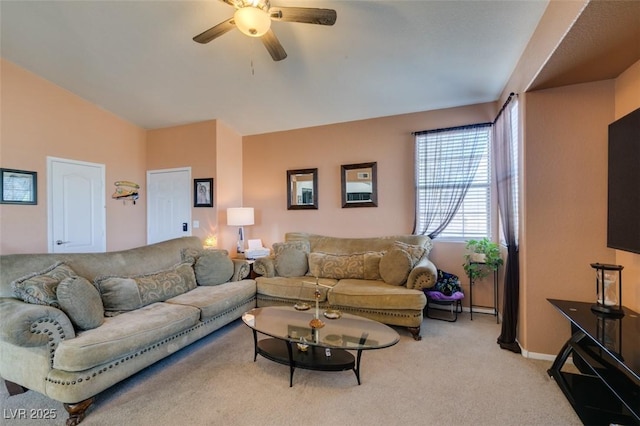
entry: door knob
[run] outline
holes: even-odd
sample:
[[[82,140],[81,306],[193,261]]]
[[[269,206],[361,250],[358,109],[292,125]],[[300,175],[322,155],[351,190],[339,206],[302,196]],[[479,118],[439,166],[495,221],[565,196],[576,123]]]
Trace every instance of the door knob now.
[[[56,243],[58,245],[66,244],[70,242],[68,241],[57,240]]]

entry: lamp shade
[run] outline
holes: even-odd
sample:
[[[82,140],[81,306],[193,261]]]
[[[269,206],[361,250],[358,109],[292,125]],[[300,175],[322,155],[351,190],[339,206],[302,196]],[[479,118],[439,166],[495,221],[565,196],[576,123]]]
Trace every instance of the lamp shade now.
[[[234,15],[234,18],[236,26],[242,33],[252,37],[260,37],[266,33],[270,29],[271,19],[269,14],[265,11],[257,7],[250,6],[246,6],[237,10]]]
[[[239,207],[237,208],[227,208],[227,225],[232,226],[254,225],[254,208]]]

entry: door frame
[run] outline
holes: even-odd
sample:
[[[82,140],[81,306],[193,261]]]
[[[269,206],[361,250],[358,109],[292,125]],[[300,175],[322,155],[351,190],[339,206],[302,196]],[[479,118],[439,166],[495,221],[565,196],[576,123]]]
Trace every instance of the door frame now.
[[[106,252],[107,242],[106,213],[106,166],[103,164],[48,156],[46,157],[47,165],[47,236],[48,240],[47,245],[49,254],[54,252],[53,232],[53,203],[51,202],[53,195],[53,188],[52,163],[57,162],[63,162],[81,166],[97,167],[101,173],[101,196],[103,213],[101,223],[104,235],[102,239],[102,243],[100,248],[101,252]]]
[[[150,186],[150,175],[164,173],[183,172],[187,172],[189,183],[191,183],[192,177],[192,169],[189,165],[185,167],[162,169],[147,170],[146,175],[147,208],[146,217],[147,228],[146,237],[147,244],[149,244],[150,220],[150,215],[151,205],[149,184]],[[188,215],[187,221],[188,225],[188,232],[187,236],[192,236],[192,202],[193,202],[191,194],[189,192]],[[189,184],[189,191],[191,191],[191,187]]]

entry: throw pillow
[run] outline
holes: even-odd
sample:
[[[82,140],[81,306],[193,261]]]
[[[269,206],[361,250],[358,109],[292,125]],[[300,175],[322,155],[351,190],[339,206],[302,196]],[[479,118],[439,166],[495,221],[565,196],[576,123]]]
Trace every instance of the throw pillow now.
[[[42,271],[30,274],[13,281],[11,285],[17,297],[28,303],[53,306],[57,308],[60,308],[56,295],[56,289],[59,283],[65,278],[77,276],[75,272],[67,265],[63,262],[56,262],[56,263]]]
[[[228,251],[224,249],[204,249],[186,248],[182,248],[181,251],[181,258],[183,262],[191,263],[193,265],[195,264],[199,257],[206,253],[211,252],[220,252],[227,256],[228,256]]]
[[[310,245],[308,241],[293,241],[282,243],[274,243],[273,248],[275,260],[274,265],[278,275],[284,277],[294,277],[303,276],[307,273],[308,267],[308,254],[310,251]]]
[[[314,276],[335,279],[364,279],[364,254],[361,253],[357,254],[341,255],[317,252],[309,253],[309,260],[310,270]]]
[[[82,277],[77,276],[63,279],[57,287],[56,294],[60,307],[67,315],[75,327],[81,330],[87,330],[95,328],[101,325],[104,321],[104,309],[101,297],[99,292],[89,281]]]
[[[97,287],[100,292],[105,311],[110,312],[120,312],[134,310],[152,303],[163,301],[181,294],[193,289],[197,286],[194,272],[191,263],[180,263],[171,269],[154,273],[128,277],[121,277],[113,276],[97,278],[95,282]]]
[[[417,245],[413,245],[405,243],[398,241],[394,241],[394,247],[406,251],[409,255],[412,261],[412,268],[427,254],[427,248]]]
[[[383,255],[384,255],[384,252],[365,252],[364,255],[364,279],[373,280],[380,280],[381,278],[379,265]]]
[[[226,250],[207,250],[199,256],[194,266],[196,281],[198,285],[206,286],[223,284],[227,282],[232,278],[234,271],[234,266],[233,262],[228,256]]]
[[[385,282],[389,284],[399,286],[405,283],[413,266],[413,260],[407,251],[397,248],[392,248],[383,255],[380,261],[380,275]]]

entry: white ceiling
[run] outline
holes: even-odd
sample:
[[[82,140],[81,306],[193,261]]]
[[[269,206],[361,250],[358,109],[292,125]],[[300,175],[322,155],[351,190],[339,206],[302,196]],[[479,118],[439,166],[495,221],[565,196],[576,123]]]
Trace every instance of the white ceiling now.
[[[272,27],[289,56],[284,61],[274,62],[260,41],[246,36],[235,30],[203,46],[191,40],[193,36],[232,16],[233,8],[218,0],[198,1],[0,1],[2,57],[143,128],[152,129],[219,118],[242,135],[256,134],[493,101],[497,100],[547,5],[547,0],[350,1],[272,0],[272,5],[328,8],[337,10],[337,21],[334,27],[274,21]]]

